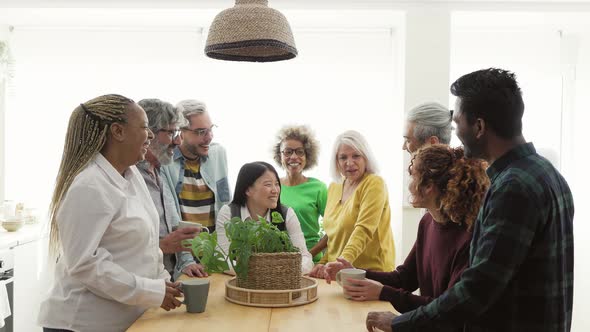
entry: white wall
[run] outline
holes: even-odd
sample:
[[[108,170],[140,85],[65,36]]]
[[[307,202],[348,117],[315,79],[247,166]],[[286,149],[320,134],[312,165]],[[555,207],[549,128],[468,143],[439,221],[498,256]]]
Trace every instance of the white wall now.
[[[590,45],[590,28],[584,32],[564,31],[564,36],[576,39],[577,45],[569,45],[566,41],[564,59],[564,109],[570,111],[564,118],[563,128],[569,135],[562,140],[563,151],[561,160],[563,165],[562,170],[564,175],[569,182],[574,197],[576,209],[574,223],[575,261],[574,276],[575,280],[574,309],[574,325],[575,331],[590,331],[590,318],[586,313],[590,303],[589,297],[590,293],[590,265],[586,263],[590,258],[590,224],[586,221],[590,220],[590,207],[588,206],[590,181],[587,167],[590,163],[590,157],[587,152],[587,135],[590,118],[589,108],[590,104]]]
[[[574,196],[576,212],[574,218],[575,257],[574,274],[574,307],[572,331],[590,331],[590,320],[583,312],[589,306],[590,282],[584,277],[590,270],[584,262],[590,258],[590,247],[586,239],[590,234],[590,228],[585,221],[590,213],[587,203],[589,196],[586,190],[590,184],[585,171],[589,159],[585,151],[585,133],[587,129],[590,84],[590,23],[590,13],[512,13],[458,12],[453,15],[451,78],[455,78],[465,73],[485,67],[496,67],[507,68],[515,72],[522,89],[525,106],[523,121],[523,133],[526,139],[533,142],[539,153],[548,157],[566,178]]]
[[[17,59],[16,92],[6,116],[8,122],[25,124],[26,130],[35,134],[29,138],[22,136],[23,126],[7,126],[7,159],[21,161],[7,164],[6,188],[13,199],[25,199],[43,206],[50,196],[54,177],[59,163],[67,119],[74,106],[99,94],[117,92],[137,99],[156,97],[173,102],[188,98],[202,99],[207,103],[214,122],[219,125],[215,139],[226,146],[230,160],[230,181],[234,181],[239,167],[246,162],[257,160],[271,160],[270,150],[276,133],[281,126],[290,123],[307,123],[314,129],[322,145],[319,165],[309,174],[329,183],[328,162],[334,136],[347,129],[357,129],[367,137],[377,155],[388,183],[400,183],[397,172],[390,171],[400,155],[389,153],[390,141],[402,136],[400,127],[391,125],[402,122],[398,90],[401,85],[398,78],[394,29],[385,25],[380,27],[334,29],[294,27],[301,56],[292,61],[265,64],[224,62],[206,58],[202,52],[204,40],[199,28],[156,28],[134,27],[115,28],[103,27],[76,28],[14,27],[14,48]],[[36,160],[43,160],[43,172],[39,174]],[[30,174],[42,175],[44,185],[39,185],[37,177]],[[387,115],[391,122],[374,121]]]
[[[444,105],[448,104],[448,89],[450,62],[451,14],[448,9],[436,8],[431,8],[427,6],[413,6],[406,12],[405,41],[405,57],[404,74],[405,78],[404,97],[404,110],[407,111],[417,105],[429,101],[435,101]],[[415,241],[420,218],[424,213],[423,209],[415,209],[409,204],[407,187],[409,183],[409,177],[406,171],[410,156],[407,152],[401,150],[403,140],[399,138],[391,142],[403,157],[403,162],[399,171],[404,175],[403,187],[399,188],[403,192],[401,204],[403,211],[403,224],[400,232],[396,233],[398,241],[398,252],[401,256],[400,264],[411,249]],[[402,120],[401,127],[406,124]]]
[[[34,88],[45,92],[33,95],[28,91],[20,91],[14,101],[15,112],[8,115],[10,123],[20,123],[24,126],[6,127],[7,151],[18,163],[7,163],[6,188],[12,188],[10,194],[47,198],[47,191],[28,192],[16,175],[29,156],[18,151],[32,152],[43,156],[43,179],[52,183],[60,154],[47,148],[61,145],[64,136],[47,134],[65,131],[65,117],[76,104],[98,94],[115,91],[139,98],[155,96],[173,101],[188,97],[200,98],[208,102],[214,121],[218,123],[217,139],[228,147],[236,147],[230,166],[234,175],[243,161],[254,159],[269,159],[268,148],[278,124],[294,114],[299,117],[326,112],[326,116],[344,121],[311,122],[321,138],[324,153],[330,151],[334,134],[352,125],[366,133],[382,163],[391,196],[398,262],[409,251],[420,212],[407,207],[402,193],[408,185],[402,181],[406,163],[401,147],[403,112],[419,102],[435,99],[446,105],[449,100],[448,85],[461,74],[494,64],[515,70],[522,81],[526,104],[525,135],[539,147],[557,150],[559,163],[574,192],[576,203],[575,237],[576,241],[575,301],[573,331],[590,331],[589,318],[579,312],[590,305],[590,281],[583,277],[590,272],[583,262],[590,258],[590,229],[584,221],[588,218],[585,168],[589,161],[584,147],[590,82],[588,39],[583,37],[574,52],[575,66],[564,69],[560,32],[588,32],[589,5],[553,2],[460,2],[414,5],[408,2],[384,1],[356,1],[325,2],[315,1],[308,6],[340,9],[307,12],[293,2],[284,5],[291,8],[285,12],[292,20],[302,57],[288,63],[298,69],[292,71],[279,65],[242,65],[205,59],[202,65],[192,63],[192,59],[203,57],[201,27],[206,26],[219,7],[207,1],[207,10],[142,10],[122,8],[115,12],[105,9],[33,9],[0,11],[0,24],[13,24],[16,19],[25,42],[42,25],[46,37],[34,45],[38,51],[23,55],[21,64],[30,66],[17,80],[25,80]],[[118,50],[130,46],[133,52],[144,51],[141,57],[120,52],[107,52],[104,47],[110,44],[104,22],[110,22],[134,36],[130,45],[115,45]],[[302,81],[281,91],[266,94],[269,98],[251,98],[248,88],[261,95],[285,81],[273,80],[274,74]],[[269,118],[277,122],[252,121],[246,115],[262,115],[254,105],[274,110]],[[249,129],[237,131],[227,124],[226,112]],[[312,174],[328,181],[325,158]],[[176,48],[191,37],[194,44],[186,46],[186,52],[165,53],[165,49]],[[331,39],[312,34],[327,29],[339,37]],[[20,142],[24,134],[35,135],[37,144]],[[72,53],[64,58],[56,57],[52,51],[65,49]],[[63,27],[68,23],[89,28],[82,32]],[[66,85],[55,86],[52,82],[65,77],[69,79]],[[56,117],[61,117],[61,126],[46,127]],[[500,45],[480,43],[484,35],[488,41],[508,42]],[[368,88],[366,97],[359,97],[357,89]],[[539,119],[544,119],[548,125],[532,126]],[[329,56],[332,51],[345,50],[337,57]],[[570,109],[570,118],[557,109]],[[174,59],[165,63],[156,60],[165,57]],[[553,10],[574,12],[569,14],[556,14]],[[350,82],[350,73],[361,79]],[[371,122],[357,117],[368,114]],[[16,149],[16,144],[24,144],[25,149]],[[52,39],[58,33],[68,37]],[[158,13],[158,19],[150,18],[153,13]],[[515,9],[515,13],[497,12]],[[388,116],[392,121],[378,121]],[[153,67],[147,73],[144,65]],[[563,98],[558,97],[564,87]]]

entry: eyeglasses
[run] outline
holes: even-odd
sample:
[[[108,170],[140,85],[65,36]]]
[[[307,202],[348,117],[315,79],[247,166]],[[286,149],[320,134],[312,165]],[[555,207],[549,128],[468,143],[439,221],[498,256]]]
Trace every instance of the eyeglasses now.
[[[167,133],[169,137],[173,140],[177,139],[179,136],[181,131],[178,129],[171,130],[165,129],[161,129],[157,131],[159,132],[163,132]]]
[[[294,152],[297,156],[301,157],[305,156],[305,152],[304,148],[290,149],[292,148],[287,148],[281,151],[281,153],[286,157],[290,157]]]
[[[213,133],[213,129],[217,127],[218,126],[214,124],[209,128],[195,128],[197,129],[182,128],[182,130],[184,130],[192,132],[198,136],[205,136],[210,133]]]

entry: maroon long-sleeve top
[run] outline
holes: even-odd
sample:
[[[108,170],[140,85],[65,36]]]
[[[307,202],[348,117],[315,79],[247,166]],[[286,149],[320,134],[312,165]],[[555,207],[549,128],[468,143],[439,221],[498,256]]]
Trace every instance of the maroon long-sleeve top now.
[[[453,223],[442,224],[435,221],[430,214],[426,213],[421,219],[418,230],[417,238],[412,249],[403,264],[399,266],[392,272],[383,272],[367,271],[366,277],[380,282],[384,285],[379,299],[391,302],[395,309],[402,313],[415,309],[430,302],[439,296],[459,280],[462,272],[468,265],[470,243],[472,234],[466,230],[466,226]],[[411,294],[420,287],[420,295]]]

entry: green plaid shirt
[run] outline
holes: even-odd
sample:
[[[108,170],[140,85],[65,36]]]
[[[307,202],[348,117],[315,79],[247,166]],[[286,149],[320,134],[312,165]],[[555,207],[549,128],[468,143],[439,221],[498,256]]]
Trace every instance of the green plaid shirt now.
[[[475,224],[470,255],[470,266],[463,273],[460,281],[431,303],[393,319],[392,328],[394,332],[409,331],[429,331],[450,328],[464,327],[464,331],[518,331],[553,332],[570,331],[572,315],[573,285],[573,223],[574,207],[572,194],[565,180],[550,162],[537,154],[531,142],[516,147],[494,162],[487,171],[491,184]]]

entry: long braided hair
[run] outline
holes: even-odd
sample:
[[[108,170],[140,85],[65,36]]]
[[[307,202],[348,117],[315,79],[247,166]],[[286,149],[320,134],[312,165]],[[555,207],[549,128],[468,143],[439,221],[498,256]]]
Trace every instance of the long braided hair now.
[[[463,148],[454,148],[441,144],[436,144],[421,148],[414,154],[408,170],[411,175],[415,175],[418,180],[414,184],[418,193],[430,183],[434,184],[440,193],[438,201],[440,211],[444,217],[452,222],[466,225],[467,229],[471,230],[490,183],[485,171],[488,165],[484,160],[465,158]]]
[[[101,151],[107,140],[107,133],[112,123],[125,123],[127,119],[126,108],[135,101],[120,95],[110,94],[97,97],[82,104],[75,108],[70,117],[64,145],[63,153],[49,210],[49,214],[51,222],[50,239],[49,247],[52,254],[58,254],[60,247],[60,241],[56,217],[62,201],[76,176],[84,169],[97,153]]]

